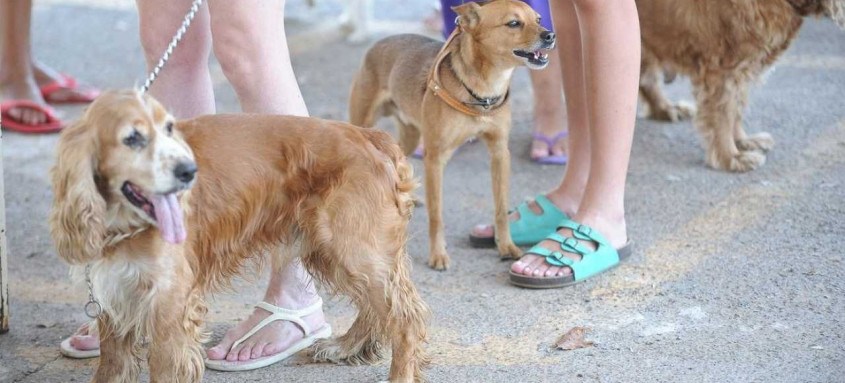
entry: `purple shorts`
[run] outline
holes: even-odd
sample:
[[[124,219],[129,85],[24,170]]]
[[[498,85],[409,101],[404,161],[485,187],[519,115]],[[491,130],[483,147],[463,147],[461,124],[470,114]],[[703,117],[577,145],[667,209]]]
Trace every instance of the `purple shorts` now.
[[[440,0],[441,4],[441,12],[444,23],[444,38],[448,37],[451,34],[455,27],[456,12],[452,11],[451,7],[460,5],[468,1],[462,0]],[[522,0],[534,9],[538,13],[541,15],[541,25],[545,28],[553,32],[554,30],[549,5],[549,0]]]

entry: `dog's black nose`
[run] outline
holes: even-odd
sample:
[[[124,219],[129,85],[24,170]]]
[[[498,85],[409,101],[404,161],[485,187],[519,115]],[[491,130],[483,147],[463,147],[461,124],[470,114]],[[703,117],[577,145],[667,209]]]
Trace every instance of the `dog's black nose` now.
[[[192,161],[184,161],[177,164],[174,170],[174,174],[177,179],[185,183],[191,182],[194,178],[197,171],[197,165]]]
[[[554,33],[550,31],[545,31],[541,32],[540,37],[543,41],[547,43],[551,43],[555,42],[555,33]]]

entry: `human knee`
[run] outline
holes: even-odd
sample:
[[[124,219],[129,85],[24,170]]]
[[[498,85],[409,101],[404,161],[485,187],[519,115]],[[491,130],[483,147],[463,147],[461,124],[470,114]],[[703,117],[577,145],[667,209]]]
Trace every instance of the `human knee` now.
[[[168,66],[176,68],[192,68],[207,64],[208,56],[210,52],[210,37],[207,32],[196,28],[188,30],[168,61]],[[174,25],[165,24],[162,20],[151,19],[153,20],[142,20],[140,28],[140,39],[146,60],[149,66],[155,65],[165,52],[173,36]]]
[[[271,65],[279,65],[272,59],[273,53],[273,47],[266,47],[261,43],[268,40],[277,41],[277,39],[268,39],[267,36],[262,36],[248,26],[234,24],[229,20],[212,23],[213,44],[214,52],[226,77],[237,90],[252,88],[254,84],[250,84],[259,81],[262,74],[262,66]]]

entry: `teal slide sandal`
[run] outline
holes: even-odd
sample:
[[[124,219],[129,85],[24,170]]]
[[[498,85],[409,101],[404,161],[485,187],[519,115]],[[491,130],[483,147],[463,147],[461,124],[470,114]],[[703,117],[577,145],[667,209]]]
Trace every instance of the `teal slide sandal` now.
[[[547,263],[559,267],[568,267],[572,270],[571,274],[563,276],[528,276],[510,271],[510,283],[522,287],[536,289],[557,288],[572,285],[618,266],[620,262],[631,255],[631,245],[630,241],[623,247],[616,249],[598,232],[589,227],[567,219],[559,223],[558,228],[568,228],[572,230],[574,238],[561,235],[556,232],[550,234],[545,238],[558,243],[563,251],[580,255],[582,257],[580,261],[572,260],[559,251],[552,251],[538,245],[533,247],[526,253],[544,257]],[[597,245],[595,250],[586,247],[578,240],[591,241]]]
[[[511,235],[512,239],[517,246],[529,246],[534,245],[546,238],[546,235],[555,231],[561,221],[566,221],[570,218],[559,209],[544,195],[542,194],[536,196],[534,200],[538,206],[543,210],[539,215],[530,209],[528,202],[524,202],[515,209],[519,212],[519,219],[509,222]],[[496,246],[495,237],[480,237],[470,234],[470,242],[472,247],[481,248],[488,248]]]

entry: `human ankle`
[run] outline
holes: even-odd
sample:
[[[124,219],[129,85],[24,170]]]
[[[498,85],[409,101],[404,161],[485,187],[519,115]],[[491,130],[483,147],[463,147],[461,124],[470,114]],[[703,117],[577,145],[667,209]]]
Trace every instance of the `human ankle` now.
[[[313,287],[297,287],[274,293],[268,291],[264,299],[266,302],[279,307],[296,310],[307,307],[315,303],[320,298]]]
[[[556,206],[563,212],[569,216],[573,216],[578,210],[579,205],[580,201],[580,196],[574,196],[569,193],[562,192],[562,191],[555,190],[547,193],[547,198]]]

